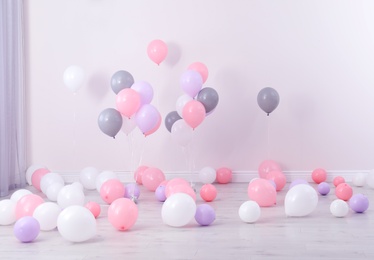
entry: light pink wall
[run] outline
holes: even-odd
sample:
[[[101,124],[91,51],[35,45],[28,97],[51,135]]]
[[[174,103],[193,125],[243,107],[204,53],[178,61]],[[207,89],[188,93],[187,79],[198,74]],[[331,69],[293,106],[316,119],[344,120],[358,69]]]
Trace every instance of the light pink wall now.
[[[306,171],[319,167],[331,170],[365,170],[373,168],[374,125],[374,1],[307,1],[219,0],[160,1],[86,0],[28,0],[26,4],[28,70],[28,115],[29,163],[43,164],[56,171],[76,172],[87,166],[117,171],[129,171],[140,163],[158,167],[167,172],[188,171],[190,163],[196,171],[205,166],[219,167],[226,166],[238,171],[254,171],[260,162],[268,157],[279,162],[289,171]],[[189,64],[199,60],[207,65],[210,73],[206,86],[214,87],[220,95],[219,107],[196,129],[189,159],[180,146],[174,143],[164,125],[154,134],[144,139],[139,133],[128,139],[123,133],[114,140],[104,135],[98,128],[97,119],[100,112],[107,107],[115,107],[115,96],[110,87],[110,79],[113,73],[121,69],[129,71],[136,80],[145,80],[151,83],[155,91],[154,105],[159,109],[163,117],[175,108],[176,99],[183,93],[179,85],[179,78]],[[279,107],[268,118],[258,107],[256,97],[260,89],[268,86],[278,89],[281,99]],[[87,79],[75,97],[62,82],[63,70],[73,64],[81,66],[86,71]],[[164,40],[169,46],[170,55],[159,67],[150,61],[146,53],[147,43],[156,38]]]

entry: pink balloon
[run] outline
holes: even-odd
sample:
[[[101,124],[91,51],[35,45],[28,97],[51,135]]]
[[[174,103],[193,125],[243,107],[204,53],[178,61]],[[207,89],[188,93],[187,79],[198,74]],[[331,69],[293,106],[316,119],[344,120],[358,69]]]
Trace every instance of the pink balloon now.
[[[203,84],[203,80],[199,72],[198,72],[194,70],[186,70],[182,75],[180,80],[180,84],[183,91],[191,97],[194,98],[199,92],[202,88]]]
[[[157,39],[150,42],[147,48],[147,53],[150,59],[158,65],[166,58],[168,52],[168,48],[165,42],[164,42],[161,40]]]
[[[136,114],[135,116],[135,120],[137,125],[143,134],[149,132],[155,128],[160,120],[161,116],[158,110],[153,105],[149,104],[144,104],[139,110]]]
[[[265,160],[260,164],[258,169],[259,177],[265,179],[267,174],[272,171],[282,171],[281,167],[280,166],[277,162],[270,160]]]
[[[103,200],[107,203],[110,204],[115,200],[119,198],[123,198],[125,194],[125,188],[123,184],[117,179],[109,179],[103,183],[100,189],[100,195]]]
[[[41,191],[40,185],[42,177],[51,171],[45,168],[41,168],[37,170],[32,174],[31,182],[34,187],[39,191]]]
[[[201,187],[200,192],[200,194],[201,198],[207,202],[211,202],[212,201],[216,198],[217,194],[217,190],[215,186],[211,184],[205,184]]]
[[[138,185],[139,184],[142,185],[142,175],[143,175],[145,170],[148,169],[148,166],[139,166],[134,173],[134,179]]]
[[[133,89],[139,93],[141,101],[141,105],[148,104],[152,101],[154,93],[153,90],[152,86],[147,82],[145,81],[136,81],[131,87],[131,89]]]
[[[337,198],[342,200],[347,201],[351,198],[353,194],[353,190],[351,186],[349,184],[345,183],[342,183],[338,185],[335,190],[335,195],[336,193]]]
[[[163,172],[160,169],[151,167],[145,170],[142,176],[142,182],[145,187],[149,190],[151,191],[155,191],[160,184],[162,182],[165,180],[165,176]]]
[[[274,181],[274,182],[276,186],[276,191],[279,191],[283,189],[286,184],[286,178],[282,171],[273,170],[266,175],[266,179]]]
[[[117,94],[116,99],[116,106],[118,111],[123,115],[129,118],[133,115],[139,110],[141,102],[140,96],[138,92],[130,88],[127,88],[123,89]]]
[[[147,132],[144,133],[145,136],[151,135],[152,134],[158,130],[160,128],[162,120],[160,113],[159,115],[159,119],[155,127]]]
[[[165,194],[167,198],[174,194],[179,193],[184,193],[188,195],[195,201],[196,201],[196,194],[192,187],[188,184],[189,185],[181,184],[176,184],[170,187],[169,188],[167,193],[165,187]]]
[[[183,109],[183,118],[188,125],[192,128],[194,129],[204,121],[206,114],[205,108],[203,104],[200,102],[196,100],[192,100],[187,103]]]
[[[223,167],[216,170],[216,181],[221,184],[226,184],[230,182],[231,182],[232,178],[232,173],[231,169],[224,167]]]
[[[327,178],[327,174],[326,170],[325,170],[321,168],[316,168],[318,169],[313,170],[312,175],[311,174],[312,178],[312,179],[316,184],[320,184],[321,182],[325,182]]]
[[[112,225],[114,227],[118,230],[123,231],[130,229],[135,223],[138,217],[138,209],[135,203],[131,200],[127,198],[120,198],[116,200],[109,206],[108,211],[108,219],[109,221]]]
[[[44,201],[40,196],[33,194],[27,194],[29,195],[25,195],[17,202],[15,211],[17,220],[23,217],[28,216],[33,216],[34,211],[37,207],[43,203],[44,203]]]
[[[195,62],[189,65],[188,70],[194,70],[198,72],[201,76],[203,81],[203,83],[205,83],[208,77],[208,69],[206,65],[200,62]]]
[[[86,208],[90,210],[94,217],[96,218],[100,215],[101,211],[101,208],[99,204],[95,202],[91,201],[92,202],[88,202],[85,206]]]
[[[261,207],[265,207],[272,206],[276,204],[276,190],[272,184],[267,180],[263,179],[256,179],[249,183],[248,188],[248,195],[250,199],[256,201],[259,205]]]
[[[186,180],[182,178],[174,178],[170,180],[169,180],[166,185],[165,189],[165,193],[167,197],[169,196],[174,186],[179,185],[183,185],[190,186],[189,182]]]

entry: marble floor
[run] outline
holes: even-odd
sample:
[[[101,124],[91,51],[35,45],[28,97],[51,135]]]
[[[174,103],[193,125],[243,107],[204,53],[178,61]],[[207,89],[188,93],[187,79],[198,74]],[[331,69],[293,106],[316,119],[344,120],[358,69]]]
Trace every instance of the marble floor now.
[[[350,211],[345,218],[336,218],[330,212],[330,203],[336,199],[333,188],[328,196],[319,196],[319,200],[316,210],[310,215],[303,217],[287,217],[284,212],[284,199],[287,192],[287,188],[277,193],[277,206],[261,208],[261,217],[255,224],[248,224],[241,221],[238,214],[238,210],[241,204],[248,199],[247,194],[247,183],[231,183],[229,184],[215,184],[218,191],[217,199],[209,204],[216,210],[216,220],[212,225],[203,227],[198,225],[194,220],[187,226],[180,228],[171,227],[164,224],[161,217],[161,211],[162,203],[157,201],[153,193],[141,186],[141,194],[138,202],[139,214],[136,224],[128,231],[121,232],[114,229],[108,221],[107,214],[108,205],[104,203],[96,191],[85,191],[87,200],[100,203],[103,211],[97,220],[98,233],[94,238],[82,243],[73,243],[64,239],[57,230],[49,231],[42,231],[33,243],[21,243],[13,236],[13,226],[0,226],[0,253],[1,259],[55,259],[212,259],[355,259],[374,259],[374,211],[372,206],[364,213],[360,214]],[[354,193],[362,193],[368,196],[371,202],[374,198],[374,190],[367,187],[354,187]],[[205,202],[197,195],[197,205]]]

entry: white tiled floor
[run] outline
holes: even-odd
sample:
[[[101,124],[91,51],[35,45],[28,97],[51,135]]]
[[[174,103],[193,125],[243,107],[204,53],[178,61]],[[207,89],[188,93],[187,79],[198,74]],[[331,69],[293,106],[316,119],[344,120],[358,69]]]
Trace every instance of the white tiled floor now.
[[[153,193],[142,187],[138,205],[139,209],[139,216],[137,222],[129,231],[121,232],[115,230],[107,220],[107,207],[96,191],[86,191],[86,200],[97,201],[102,205],[102,214],[97,220],[98,231],[96,237],[83,243],[72,243],[61,237],[57,230],[46,232],[42,231],[34,242],[25,244],[19,242],[13,235],[13,226],[0,226],[0,259],[146,259],[303,259],[373,259],[374,255],[374,211],[371,206],[364,214],[358,214],[351,211],[345,218],[335,218],[330,212],[329,207],[331,202],[336,199],[333,188],[328,196],[319,196],[319,202],[316,210],[309,216],[296,218],[286,216],[284,212],[284,199],[287,192],[287,187],[277,195],[277,206],[261,209],[261,218],[254,224],[243,223],[238,216],[238,210],[241,204],[248,199],[247,194],[247,183],[233,183],[225,185],[216,184],[218,195],[216,201],[209,203],[216,209],[216,220],[211,226],[201,227],[194,220],[184,228],[173,228],[164,224],[161,217],[161,211],[162,203],[156,200]],[[371,203],[374,198],[374,190],[367,187],[354,187],[354,193],[365,193],[369,198]],[[198,195],[197,204],[204,203]]]

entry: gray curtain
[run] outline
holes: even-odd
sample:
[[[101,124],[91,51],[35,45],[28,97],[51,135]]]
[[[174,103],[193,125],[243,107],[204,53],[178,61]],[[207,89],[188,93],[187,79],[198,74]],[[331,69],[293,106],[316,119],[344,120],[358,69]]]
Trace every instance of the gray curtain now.
[[[0,196],[7,196],[11,190],[25,186],[26,157],[25,140],[25,111],[24,107],[25,103],[24,74],[23,27],[23,0],[0,0]]]

